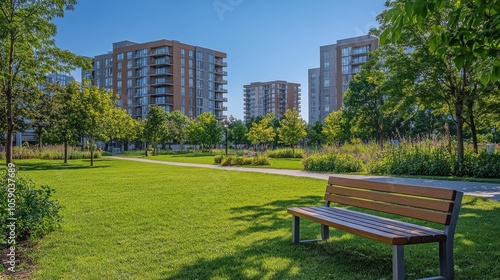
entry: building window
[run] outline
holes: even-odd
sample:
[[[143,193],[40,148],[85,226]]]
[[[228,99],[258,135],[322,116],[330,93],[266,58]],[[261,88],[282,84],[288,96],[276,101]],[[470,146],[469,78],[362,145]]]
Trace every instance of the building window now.
[[[323,66],[324,66],[325,69],[329,69],[330,67],[330,62],[329,61],[325,61]]]
[[[185,66],[185,59],[183,58],[181,58],[181,66]]]
[[[324,79],[324,87],[329,87],[330,85],[330,80],[328,79]]]
[[[199,51],[197,53],[197,60],[203,60],[203,53]]]
[[[184,96],[185,94],[185,87],[181,87],[181,95]]]
[[[132,79],[128,79],[127,82],[127,87],[130,87],[128,88],[132,87]]]
[[[131,60],[127,61],[127,69],[128,69],[132,68],[132,64],[133,64]]]
[[[181,69],[180,73],[181,71],[181,76],[184,76],[185,74],[185,68],[181,68]]]
[[[189,57],[192,58],[194,57],[194,52],[191,50],[189,50]]]
[[[351,48],[349,47],[347,48],[342,48],[341,52],[342,54],[342,56],[346,56],[350,54],[350,52]]]
[[[349,61],[350,63],[349,58],[350,57],[342,57],[342,65],[344,66],[345,65],[349,65]]]
[[[124,59],[124,53],[118,53],[117,56],[117,61],[120,61]]]
[[[342,66],[342,74],[348,74],[349,72],[349,66],[345,65],[347,66]]]
[[[96,61],[95,63],[95,67],[96,69],[100,69],[100,61]]]
[[[121,79],[122,77],[122,73],[121,72],[117,72],[117,79]]]
[[[122,88],[122,81],[117,81],[117,87],[118,89]]]
[[[122,62],[117,62],[117,69],[120,70],[122,69]]]
[[[325,60],[329,60],[330,58],[330,52],[329,51],[325,51],[323,54],[324,61]]]
[[[184,56],[185,54],[185,49],[182,48],[180,51],[181,56]]]
[[[189,62],[189,68],[193,68],[193,60],[190,59]]]
[[[127,78],[131,78],[133,75],[131,74],[133,74],[132,70],[127,70]]]
[[[185,85],[185,78],[183,77],[181,77],[181,85]]]
[[[132,51],[128,51],[127,54],[127,59],[132,59]]]

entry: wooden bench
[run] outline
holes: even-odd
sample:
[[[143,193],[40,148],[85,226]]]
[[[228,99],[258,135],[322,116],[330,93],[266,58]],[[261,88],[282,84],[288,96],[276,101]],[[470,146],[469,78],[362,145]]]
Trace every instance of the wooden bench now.
[[[387,183],[330,176],[325,194],[326,206],[308,207],[296,207],[288,208],[287,212],[293,215],[292,232],[292,239],[294,243],[305,242],[299,240],[300,218],[311,220],[321,224],[321,240],[329,239],[329,227],[337,229],[392,245],[392,261],[393,279],[405,280],[404,263],[404,246],[408,245],[435,242],[439,243],[440,276],[427,279],[454,279],[453,248],[454,233],[459,213],[463,193],[455,190]],[[427,227],[397,220],[386,218],[338,207],[330,207],[330,202],[393,214],[436,223],[441,229]]]

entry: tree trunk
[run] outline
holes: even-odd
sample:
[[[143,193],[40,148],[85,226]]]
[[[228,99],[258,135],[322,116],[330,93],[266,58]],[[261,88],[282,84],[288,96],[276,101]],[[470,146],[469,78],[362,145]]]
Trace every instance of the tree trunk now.
[[[41,149],[43,144],[43,138],[42,138],[43,136],[41,132],[38,136],[38,143],[39,149]]]
[[[459,97],[455,103],[456,118],[457,128],[457,157],[458,171],[457,173],[459,176],[463,176],[462,171],[463,171],[464,149],[463,128],[464,120],[462,115],[463,107],[463,101],[461,97]]]
[[[92,168],[93,164],[93,154],[94,152],[93,137],[91,134],[89,142],[90,148],[89,146],[90,154],[90,165]]]
[[[64,163],[67,164],[68,162],[68,142],[65,138],[64,143]]]

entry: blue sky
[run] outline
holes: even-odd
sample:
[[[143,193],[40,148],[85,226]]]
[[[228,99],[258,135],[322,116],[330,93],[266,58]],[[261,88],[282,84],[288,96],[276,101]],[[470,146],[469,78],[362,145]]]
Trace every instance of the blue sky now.
[[[232,115],[239,119],[243,119],[243,85],[259,81],[284,80],[301,84],[302,94],[302,116],[306,121],[308,117],[307,94],[307,71],[311,68],[319,67],[319,46],[332,44],[340,39],[367,34],[370,28],[377,26],[376,17],[384,8],[384,0],[308,0],[160,0],[80,0],[73,11],[67,12],[64,18],[55,20],[58,27],[56,43],[59,47],[81,55],[92,57],[112,50],[112,43],[127,40],[140,43],[162,39],[174,40],[227,53],[228,91],[227,115]],[[75,72],[75,78],[80,81],[80,76]]]

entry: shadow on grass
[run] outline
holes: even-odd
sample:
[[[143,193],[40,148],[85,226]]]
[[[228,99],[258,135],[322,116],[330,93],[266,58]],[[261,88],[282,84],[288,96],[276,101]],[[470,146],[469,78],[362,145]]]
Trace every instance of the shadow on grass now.
[[[35,163],[23,162],[15,165],[19,166],[19,170],[24,171],[31,171],[38,170],[36,171],[45,170],[68,170],[85,169],[106,168],[111,166],[109,165],[104,165],[90,166],[90,160],[84,160],[84,164],[72,164],[71,162],[66,164],[65,163],[55,162],[54,163],[50,162],[33,162]],[[94,164],[103,162],[109,160],[94,160]]]
[[[234,237],[242,240],[241,244],[228,253],[209,258],[201,258],[180,268],[173,276],[169,275],[168,279],[210,279],[214,278],[229,279],[390,279],[392,275],[392,258],[390,245],[345,233],[339,230],[330,230],[331,238],[326,241],[311,243],[291,244],[291,216],[287,217],[286,208],[299,205],[322,205],[322,198],[315,196],[308,196],[293,200],[278,200],[261,205],[232,208],[232,220],[244,223],[244,229],[237,232]],[[457,279],[477,279],[478,275],[483,279],[497,279],[500,274],[500,243],[498,239],[500,203],[476,197],[466,197],[461,212],[456,233],[454,250],[455,260],[455,273]],[[406,280],[439,275],[438,243],[431,243],[405,247]],[[319,224],[301,220],[301,235],[319,236]],[[255,240],[250,243],[244,240]]]

